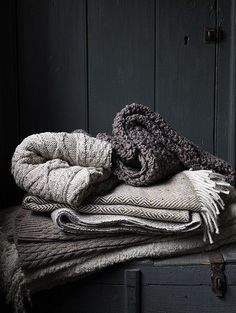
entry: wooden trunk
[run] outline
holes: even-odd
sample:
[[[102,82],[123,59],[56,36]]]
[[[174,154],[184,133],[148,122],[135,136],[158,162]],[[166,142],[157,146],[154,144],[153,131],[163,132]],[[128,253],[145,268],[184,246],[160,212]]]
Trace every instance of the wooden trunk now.
[[[70,283],[53,289],[53,290],[40,292],[32,296],[33,310],[32,312],[37,313],[54,312],[61,313],[135,313],[207,313],[213,312],[222,313],[231,313],[235,312],[236,304],[236,251],[235,246],[231,245],[220,250],[209,253],[205,253],[160,260],[143,260],[127,263],[109,268],[80,280],[75,283]],[[220,264],[217,264],[220,255],[223,257],[224,264],[220,270],[225,277],[225,282],[226,290],[223,297],[217,296],[212,289],[212,278],[217,278],[219,268]],[[219,288],[223,287],[223,283],[222,279],[217,282]]]

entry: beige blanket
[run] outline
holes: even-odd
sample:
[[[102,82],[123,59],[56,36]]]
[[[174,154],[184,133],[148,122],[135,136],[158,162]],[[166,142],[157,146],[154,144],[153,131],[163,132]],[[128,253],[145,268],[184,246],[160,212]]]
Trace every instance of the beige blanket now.
[[[203,171],[184,171],[159,184],[145,187],[135,187],[124,184],[119,185],[111,191],[97,196],[88,198],[81,205],[73,207],[63,203],[48,202],[37,197],[32,196],[28,196],[24,199],[23,206],[34,211],[47,212],[52,212],[52,217],[55,224],[65,231],[76,233],[91,232],[100,233],[135,232],[142,233],[169,234],[193,231],[201,227],[204,229],[204,240],[208,239],[212,242],[212,234],[219,233],[218,221],[218,217],[225,205],[222,197],[229,198],[230,191],[235,190],[225,180],[223,176],[212,172]]]
[[[111,145],[108,143],[89,136],[85,133],[67,133],[63,132],[59,133],[46,132],[32,135],[24,139],[21,144],[17,146],[12,159],[12,173],[18,186],[29,193],[49,201],[54,201],[74,205],[78,205],[90,194],[102,192],[114,186],[114,179],[110,180],[111,172]]]

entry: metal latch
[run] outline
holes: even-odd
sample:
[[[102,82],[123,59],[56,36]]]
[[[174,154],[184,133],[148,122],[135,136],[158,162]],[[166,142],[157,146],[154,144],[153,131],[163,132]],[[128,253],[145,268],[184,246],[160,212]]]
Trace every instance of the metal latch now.
[[[226,277],[224,273],[225,266],[223,257],[221,253],[216,253],[218,254],[213,254],[209,256],[209,258],[211,265],[211,284],[212,290],[218,298],[219,297],[224,297],[224,293],[225,295],[227,285],[226,284]]]
[[[220,28],[205,28],[205,42],[208,43],[213,43],[222,41],[224,36],[224,32],[223,32],[222,28],[218,27]]]

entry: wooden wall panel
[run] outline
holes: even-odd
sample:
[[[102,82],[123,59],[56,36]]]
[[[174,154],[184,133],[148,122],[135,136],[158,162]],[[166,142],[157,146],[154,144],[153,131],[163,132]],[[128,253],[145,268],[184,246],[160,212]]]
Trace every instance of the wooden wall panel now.
[[[235,151],[236,147],[235,142],[236,138],[235,134],[236,106],[235,84],[236,80],[236,0],[230,0],[226,1],[222,0],[218,0],[218,26],[224,31],[224,37],[217,47],[217,56],[218,62],[216,70],[216,77],[215,116],[215,154],[229,161],[235,167]]]
[[[103,131],[110,132],[112,120],[117,112],[125,105],[134,102],[145,104],[153,108],[154,106],[154,42],[155,36],[154,32],[155,6],[155,1],[151,0],[147,1],[143,0],[88,0],[88,70],[89,114],[89,128],[92,134]]]
[[[207,1],[203,0],[195,1],[177,0],[179,1],[165,0],[157,0],[156,44],[156,110],[163,115],[166,120],[175,128],[183,134],[204,148],[212,152],[214,151],[213,141],[214,135],[214,90],[215,56],[215,43],[209,44],[204,43],[204,27],[214,27],[215,22],[214,1]]]
[[[87,128],[86,106],[87,98],[86,53],[86,10],[85,1],[69,0],[43,0],[39,1],[35,0],[23,0],[18,2],[18,27],[20,86],[20,104],[21,112],[20,121],[22,138],[32,133],[46,131],[71,131],[76,128]]]
[[[0,9],[1,33],[1,41],[2,43],[1,48],[0,73],[1,77],[0,92],[0,140],[1,144],[0,153],[0,171],[1,175],[0,186],[0,207],[5,207],[17,202],[18,190],[16,187],[10,172],[11,164],[11,158],[15,148],[19,141],[19,125],[18,121],[19,117],[17,85],[17,62],[16,58],[17,54],[16,39],[16,0],[10,0],[8,1],[1,1]]]
[[[2,182],[0,205],[5,206],[17,201],[17,189],[10,175],[10,163],[12,154],[17,144],[26,136],[33,133],[47,131],[71,131],[76,128],[88,129],[94,136],[97,132],[110,132],[112,121],[116,113],[125,105],[132,102],[142,103],[161,113],[172,126],[204,148],[235,164],[235,123],[236,33],[236,0],[177,0],[128,0],[10,0],[2,2],[1,33],[3,42],[1,64],[2,79],[0,89],[1,164]],[[224,30],[224,40],[218,44],[205,44],[204,39],[204,27],[215,27],[216,23]]]
[[[144,288],[143,297],[143,306],[146,312],[158,312],[179,313],[188,312],[195,313],[204,312],[213,313],[215,310],[218,313],[231,313],[234,311],[235,303],[235,298],[236,286],[229,286],[227,293],[227,299],[216,298],[216,296],[211,290],[211,286],[201,285],[193,285],[189,287],[177,285],[168,286],[168,285],[158,285],[151,285]]]

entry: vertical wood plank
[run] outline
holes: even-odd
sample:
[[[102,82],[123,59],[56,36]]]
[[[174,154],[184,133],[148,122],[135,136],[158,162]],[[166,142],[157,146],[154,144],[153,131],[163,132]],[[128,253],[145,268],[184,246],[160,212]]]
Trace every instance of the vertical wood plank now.
[[[37,132],[48,131],[71,131],[76,128],[86,128],[87,81],[86,64],[86,9],[85,0],[69,0],[65,1],[61,0],[24,0],[19,1],[18,18],[19,46],[19,63],[20,79],[19,94],[21,114],[21,137]]]
[[[110,132],[112,121],[116,113],[125,105],[133,102],[142,103],[154,109],[154,10],[155,5],[154,0],[145,1],[144,0],[88,0],[88,65],[89,95],[89,115],[90,131],[94,134],[101,131]]]
[[[215,23],[215,19],[214,0],[210,1],[201,0],[197,1],[187,0],[171,1],[173,0],[157,0],[156,46],[156,110],[159,111],[170,124],[180,132],[204,148],[212,152],[214,151],[213,141],[214,141],[214,82],[215,74],[215,44],[206,44],[204,41],[204,27],[214,27]]]
[[[0,190],[0,208],[10,206],[18,201],[18,190],[15,185],[10,173],[11,165],[11,158],[16,145],[18,144],[18,127],[19,129],[18,121],[19,113],[17,99],[17,70],[16,21],[16,0],[10,0],[8,1],[1,1],[0,11],[1,29],[1,47],[0,70],[1,74],[0,95],[0,140],[1,144],[0,155],[0,171],[1,175]]]
[[[224,33],[224,39],[217,46],[217,65],[216,96],[216,119],[215,136],[216,154],[230,162],[235,167],[235,134],[236,122],[235,124],[236,114],[235,108],[236,102],[235,90],[236,74],[236,5],[235,0],[226,1],[220,0],[218,2],[218,26],[221,27]]]
[[[141,297],[140,290],[140,270],[136,269],[128,269],[130,270],[125,270],[125,298],[124,296],[125,304],[125,313],[139,313],[140,311],[140,295]]]

